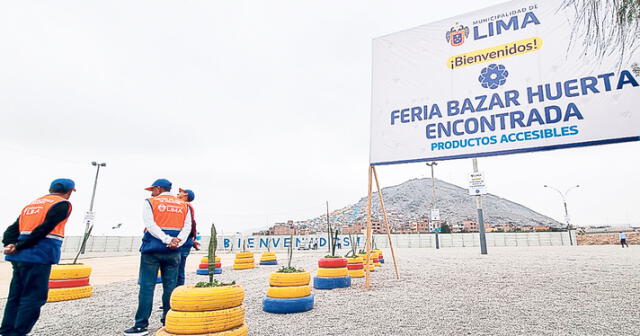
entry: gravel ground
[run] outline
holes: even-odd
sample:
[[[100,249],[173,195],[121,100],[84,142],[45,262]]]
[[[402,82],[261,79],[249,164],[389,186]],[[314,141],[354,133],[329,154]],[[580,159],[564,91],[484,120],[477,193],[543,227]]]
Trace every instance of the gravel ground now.
[[[354,279],[352,288],[328,291],[315,291],[315,308],[309,312],[291,315],[275,315],[262,312],[261,303],[268,285],[268,274],[278,266],[261,266],[252,270],[234,271],[226,264],[221,280],[237,280],[246,290],[246,319],[252,335],[526,335],[587,335],[640,334],[640,267],[640,247],[625,249],[616,246],[586,246],[582,247],[526,247],[490,249],[488,256],[481,256],[477,248],[443,249],[399,249],[398,255],[401,280],[395,280],[390,251],[385,251],[386,264],[372,275],[372,290],[363,291],[364,279]],[[40,336],[120,335],[122,330],[131,326],[136,307],[137,287],[135,279],[96,287],[92,298],[75,301],[47,304],[32,334]],[[297,266],[314,271],[316,261],[324,252],[296,254],[294,262]],[[153,311],[150,330],[159,328],[160,311]],[[204,278],[196,276],[194,270],[189,270],[187,279],[192,283]],[[160,290],[158,285],[155,298],[159,307]],[[3,308],[5,300],[0,300]]]

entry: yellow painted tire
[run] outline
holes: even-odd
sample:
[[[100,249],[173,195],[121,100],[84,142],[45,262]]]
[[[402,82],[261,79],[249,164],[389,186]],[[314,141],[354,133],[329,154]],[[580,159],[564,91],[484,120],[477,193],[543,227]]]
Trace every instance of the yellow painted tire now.
[[[234,270],[250,269],[255,267],[255,266],[253,263],[249,264],[244,263],[246,264],[234,264],[233,267]]]
[[[167,332],[165,328],[161,328],[161,329],[157,331],[156,336],[247,336],[248,332],[248,328],[246,324],[243,324],[242,326],[232,329],[220,332],[203,334],[198,334],[182,335],[174,334]]]
[[[278,259],[274,256],[262,256],[260,259],[260,261],[275,261]]]
[[[345,266],[344,268],[318,268],[317,273],[317,277],[330,278],[344,277],[348,276],[348,270]]]
[[[276,253],[274,252],[266,252],[262,253],[262,256],[276,256]]]
[[[178,286],[173,292],[171,296],[170,305],[172,310],[184,312],[211,311],[231,308],[241,306],[244,298],[244,291],[242,287],[238,285],[219,287],[212,287],[196,288],[194,285]]]
[[[236,258],[252,258],[254,257],[254,253],[252,252],[240,252],[236,254]]]
[[[206,256],[202,257],[200,263],[208,263],[208,258],[209,257]],[[215,262],[220,262],[221,260],[219,256],[216,256],[215,258]]]
[[[165,327],[166,331],[170,333],[181,335],[214,333],[228,330],[242,326],[244,324],[245,314],[244,306],[241,306],[232,308],[212,311],[192,312],[181,312],[170,310],[166,316]]]
[[[347,258],[347,263],[350,264],[358,264],[363,263],[363,258],[361,257],[357,257],[353,258]]]
[[[380,267],[383,265],[379,262],[375,263],[374,262],[374,266],[376,267]]]
[[[75,279],[82,278],[86,278],[91,275],[92,267],[82,264],[76,264],[72,265],[53,265],[51,270],[50,279],[51,280]]]
[[[250,257],[252,258],[236,258],[234,262],[234,264],[246,264],[250,263],[253,264],[254,262],[254,258]]]
[[[274,272],[270,274],[269,281],[270,286],[277,287],[282,287],[301,286],[308,285],[311,277],[309,272],[285,273]]]
[[[357,270],[349,270],[348,272],[350,277],[351,276],[353,278],[361,278],[365,276],[365,271],[364,269],[361,269]]]
[[[92,294],[93,286],[83,286],[81,287],[59,288],[49,290],[47,302],[53,302],[66,301],[80,299],[90,297]]]
[[[375,270],[375,266],[372,264],[369,265],[369,270],[370,272],[374,272]]]
[[[267,297],[272,298],[295,298],[306,297],[311,295],[311,288],[308,284],[304,286],[278,287],[269,287],[267,291]]]

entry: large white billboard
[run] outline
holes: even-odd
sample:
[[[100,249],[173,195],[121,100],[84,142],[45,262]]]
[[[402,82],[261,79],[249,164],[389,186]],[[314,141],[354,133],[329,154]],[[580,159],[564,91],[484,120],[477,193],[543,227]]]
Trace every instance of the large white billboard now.
[[[609,52],[602,56],[594,55],[586,38],[586,26],[577,23],[575,8],[562,8],[563,1],[553,0],[515,1],[377,38],[373,42],[372,110],[371,121],[370,163],[374,165],[495,155],[640,140],[640,99],[639,77],[633,73],[631,62],[640,61],[640,52],[628,50],[623,58],[620,52]]]

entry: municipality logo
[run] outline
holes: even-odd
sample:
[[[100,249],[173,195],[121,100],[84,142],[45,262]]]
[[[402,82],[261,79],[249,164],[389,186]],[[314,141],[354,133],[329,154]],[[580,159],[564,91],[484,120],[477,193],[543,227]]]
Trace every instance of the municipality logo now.
[[[462,25],[458,25],[456,22],[456,26],[452,27],[446,34],[446,39],[453,47],[462,45],[467,37],[469,37],[469,27]]]
[[[478,79],[482,87],[492,89],[496,89],[500,86],[505,85],[509,73],[506,69],[504,65],[498,64],[491,64],[481,70],[480,75]]]

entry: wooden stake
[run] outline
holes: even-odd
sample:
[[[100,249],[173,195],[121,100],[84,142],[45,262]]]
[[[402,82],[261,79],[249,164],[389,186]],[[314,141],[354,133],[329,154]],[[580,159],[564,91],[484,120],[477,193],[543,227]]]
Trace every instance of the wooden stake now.
[[[385,225],[387,233],[389,245],[391,250],[396,276],[398,280],[400,279],[396,260],[395,252],[392,241],[391,236],[391,229],[388,220],[387,214],[385,208],[380,186],[375,166],[372,166],[373,175],[375,179],[378,195]]]
[[[364,262],[365,272],[365,289],[370,289],[370,277],[369,262],[371,249],[372,233],[372,176],[373,166],[369,166],[368,179],[368,194],[367,217],[367,228],[366,232],[365,253],[366,253]]]

